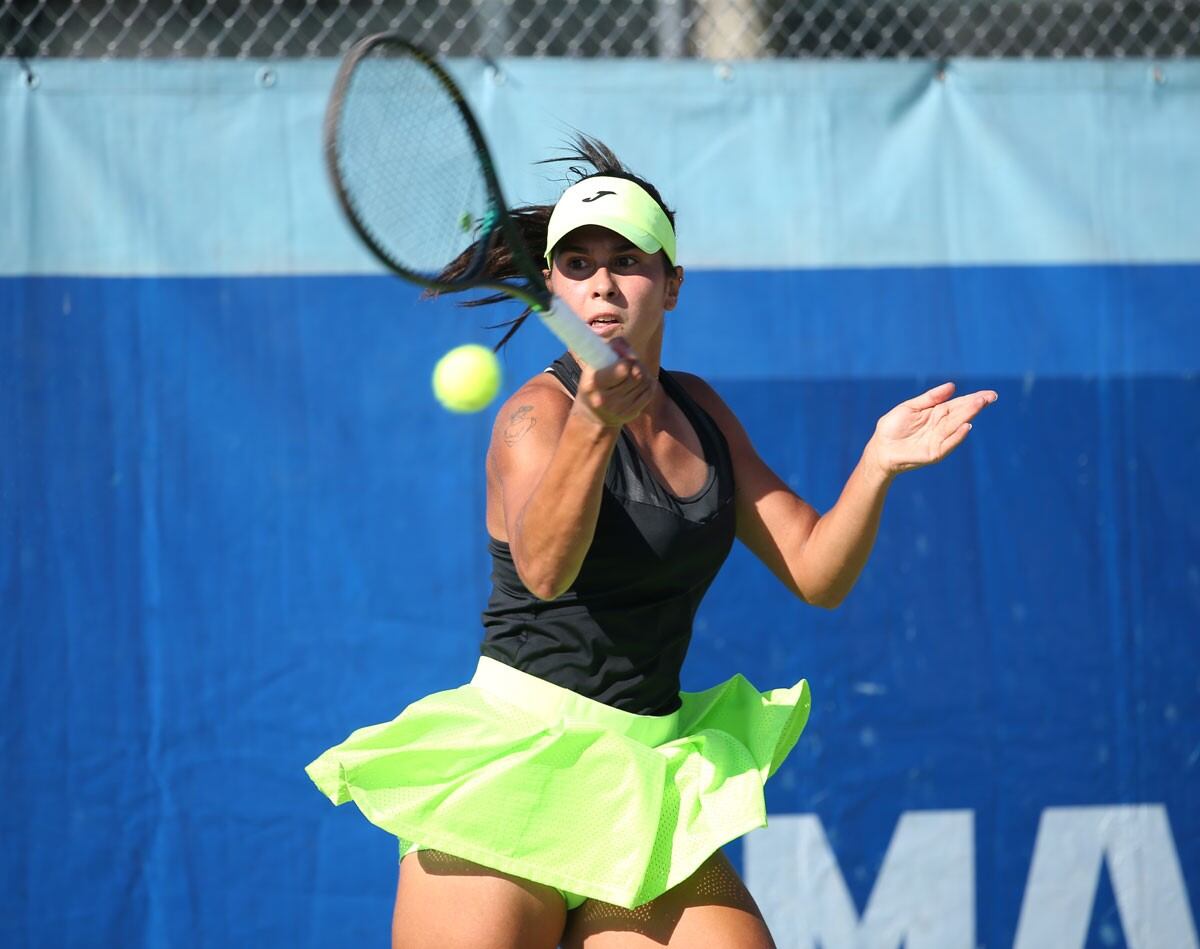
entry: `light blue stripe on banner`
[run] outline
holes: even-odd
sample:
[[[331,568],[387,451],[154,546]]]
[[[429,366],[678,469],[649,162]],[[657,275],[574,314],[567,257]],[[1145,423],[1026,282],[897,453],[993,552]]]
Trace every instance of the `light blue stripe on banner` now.
[[[656,182],[679,214],[681,260],[688,266],[715,269],[775,269],[982,264],[1183,262],[1200,261],[1200,61],[951,62],[944,71],[922,62],[751,62],[720,66],[698,61],[507,60],[494,68],[476,60],[453,63],[494,147],[510,201],[548,201],[560,188],[554,166],[536,166],[577,127],[604,138],[636,169]],[[0,60],[0,273],[128,275],[368,273],[377,269],[339,217],[322,167],[319,125],[336,64],[328,61],[211,61],[45,61],[32,64],[39,82],[30,85],[17,62]]]

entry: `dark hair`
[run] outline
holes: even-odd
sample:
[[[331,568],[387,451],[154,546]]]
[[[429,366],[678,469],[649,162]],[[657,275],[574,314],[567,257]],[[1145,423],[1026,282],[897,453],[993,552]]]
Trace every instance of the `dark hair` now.
[[[621,177],[638,184],[659,204],[674,229],[675,213],[667,207],[657,189],[649,182],[630,171],[606,144],[597,139],[578,132],[566,148],[564,156],[543,160],[540,164],[583,162],[592,169],[575,164],[568,165],[564,180],[570,185],[595,176]],[[554,204],[521,206],[510,210],[510,215],[535,259],[545,258],[548,225]],[[521,276],[513,262],[511,251],[503,242],[498,242],[489,252],[483,271],[493,280],[505,280]],[[445,267],[438,279],[451,281],[461,275],[473,258],[473,248],[468,248]],[[528,307],[514,319],[495,324],[492,328],[507,327],[507,331],[494,348],[498,352],[523,324],[532,311]],[[483,306],[512,300],[507,294],[498,293],[460,302],[462,306]],[[663,259],[669,273],[671,266],[664,253]]]

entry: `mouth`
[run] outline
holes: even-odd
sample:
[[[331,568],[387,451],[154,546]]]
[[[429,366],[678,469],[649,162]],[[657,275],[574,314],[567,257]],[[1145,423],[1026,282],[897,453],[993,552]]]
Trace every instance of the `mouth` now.
[[[588,319],[588,324],[594,331],[603,332],[605,329],[621,325],[621,320],[617,316],[609,314],[602,314]]]

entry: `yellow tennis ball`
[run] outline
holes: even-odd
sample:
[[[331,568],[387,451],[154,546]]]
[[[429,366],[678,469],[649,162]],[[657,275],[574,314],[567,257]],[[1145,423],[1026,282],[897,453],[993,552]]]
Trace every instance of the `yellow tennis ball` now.
[[[466,344],[454,348],[441,357],[433,370],[432,385],[435,396],[444,407],[452,412],[467,413],[483,410],[494,398],[501,384],[501,369],[495,354],[487,347],[477,344]]]

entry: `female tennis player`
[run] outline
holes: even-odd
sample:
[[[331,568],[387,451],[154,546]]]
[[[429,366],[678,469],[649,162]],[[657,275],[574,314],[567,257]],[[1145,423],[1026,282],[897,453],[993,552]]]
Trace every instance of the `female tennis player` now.
[[[667,314],[679,301],[685,273],[676,262],[674,218],[653,186],[630,173],[603,144],[581,136],[574,159],[595,170],[568,188],[554,207],[526,207],[515,213],[532,246],[545,254],[549,286],[622,355],[614,366],[595,372],[567,353],[517,391],[497,415],[487,459],[486,521],[494,570],[480,661],[470,684],[417,701],[392,722],[359,730],[308,767],[313,780],[336,804],[353,799],[370,820],[400,838],[402,859],[392,927],[396,949],[713,946],[758,949],[774,945],[758,908],[719,847],[765,822],[763,785],[798,739],[810,709],[807,684],[760,693],[739,675],[700,693],[681,693],[679,679],[697,607],[737,537],[797,596],[819,607],[837,607],[854,585],[872,548],[888,488],[897,473],[941,461],[965,439],[975,415],[998,397],[990,390],[957,397],[948,382],[897,406],[880,419],[835,505],[822,515],[792,492],[760,458],[735,415],[703,379],[659,366]],[[510,277],[502,248],[490,260],[495,277]]]

